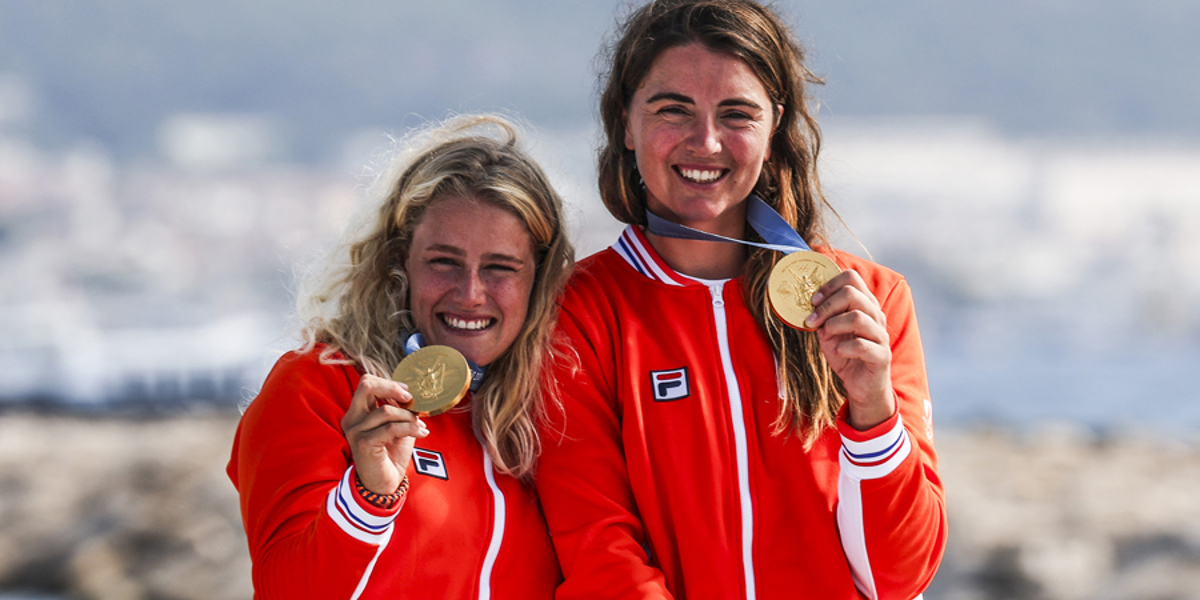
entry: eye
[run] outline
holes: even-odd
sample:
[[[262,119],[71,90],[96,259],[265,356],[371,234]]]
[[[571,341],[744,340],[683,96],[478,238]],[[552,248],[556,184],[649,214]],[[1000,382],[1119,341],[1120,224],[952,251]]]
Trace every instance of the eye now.
[[[737,124],[744,124],[749,123],[755,120],[754,116],[743,111],[731,111],[724,114],[723,118],[728,121]]]
[[[428,259],[427,263],[434,268],[443,270],[457,267],[459,265],[459,261],[453,257],[445,256],[437,256]]]
[[[684,107],[679,105],[669,105],[659,108],[655,113],[661,116],[686,116],[690,114],[688,110]]]
[[[517,267],[513,265],[504,263],[493,263],[485,266],[484,268],[490,271],[500,273],[514,273],[518,271]]]

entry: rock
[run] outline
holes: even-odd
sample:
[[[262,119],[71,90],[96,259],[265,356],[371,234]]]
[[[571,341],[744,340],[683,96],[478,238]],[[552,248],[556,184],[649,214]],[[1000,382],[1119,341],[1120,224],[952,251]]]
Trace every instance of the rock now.
[[[237,419],[234,414],[207,414],[145,419],[17,414],[0,414],[0,594],[14,590],[92,600],[189,599],[250,600],[250,564],[235,491],[224,472]],[[950,549],[925,600],[1200,600],[1200,444],[1140,434],[1102,435],[1068,425],[1019,434],[989,429],[939,431],[937,441],[950,516]]]
[[[31,590],[92,600],[135,600],[148,598],[242,600],[251,598],[250,563],[238,510],[237,495],[224,473],[236,424],[236,416],[225,414],[130,420],[110,417],[63,417],[11,414],[0,416],[0,523],[5,533],[0,539],[0,590]]]
[[[990,430],[938,432],[940,471],[946,485],[950,535],[947,557],[926,599],[993,599],[1068,600],[1110,598],[1177,600],[1200,600],[1200,473],[1200,445],[1151,437],[1145,434],[1101,435],[1074,427],[1056,426],[1020,435]]]

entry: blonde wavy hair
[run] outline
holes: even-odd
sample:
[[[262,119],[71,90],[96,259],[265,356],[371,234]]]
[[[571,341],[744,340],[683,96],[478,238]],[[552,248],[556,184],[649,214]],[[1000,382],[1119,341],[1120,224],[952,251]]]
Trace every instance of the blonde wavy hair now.
[[[536,269],[526,320],[512,345],[491,365],[480,389],[472,394],[471,409],[476,428],[498,470],[528,480],[541,446],[536,432],[545,411],[544,378],[551,375],[541,368],[549,352],[558,296],[574,265],[574,248],[566,236],[562,201],[539,166],[518,147],[520,134],[514,123],[495,115],[460,116],[407,138],[407,145],[376,182],[370,198],[328,259],[301,279],[297,306],[307,351],[322,343],[321,361],[334,364],[354,364],[367,373],[387,378],[403,357],[404,335],[416,330],[409,310],[408,279],[403,267],[415,230],[429,206],[444,199],[468,197],[493,204],[516,215],[524,224],[533,242]]]
[[[771,153],[754,190],[809,242],[828,245],[822,217],[825,210],[836,215],[821,191],[816,167],[821,138],[808,88],[823,82],[804,65],[804,50],[781,19],[771,9],[753,0],[652,0],[627,15],[609,46],[599,109],[606,136],[599,153],[599,186],[602,198],[611,215],[624,223],[645,225],[646,192],[637,172],[635,153],[625,148],[625,115],[632,97],[662,51],[694,42],[741,59],[755,72],[774,104],[784,107],[771,142]],[[767,283],[771,269],[783,255],[777,251],[751,248],[743,269],[745,302],[766,332],[778,358],[781,406],[775,425],[777,434],[791,430],[809,447],[834,424],[845,395],[840,383],[822,354],[815,333],[791,329],[774,315],[767,299]],[[747,229],[747,239],[761,240],[754,231]]]

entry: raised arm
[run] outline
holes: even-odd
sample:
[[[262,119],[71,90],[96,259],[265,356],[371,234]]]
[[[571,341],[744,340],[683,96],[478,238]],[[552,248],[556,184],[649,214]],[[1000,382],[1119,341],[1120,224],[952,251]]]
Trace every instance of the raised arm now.
[[[857,587],[868,598],[908,600],[918,596],[931,581],[945,550],[947,524],[942,483],[937,472],[937,459],[933,444],[932,409],[921,342],[910,290],[903,278],[882,289],[876,281],[864,281],[855,271],[847,271],[822,289],[823,296],[816,320],[823,350],[847,389],[848,398],[839,415],[838,426],[844,443],[840,458],[838,521],[843,548],[851,566]]]
[[[239,494],[253,565],[253,577],[258,598],[352,598],[370,577],[374,558],[389,542],[400,503],[386,511],[370,505],[356,492],[349,448],[341,425],[359,378],[350,367],[320,365],[313,352],[307,355],[290,354],[280,359],[243,417],[236,436],[228,472]]]

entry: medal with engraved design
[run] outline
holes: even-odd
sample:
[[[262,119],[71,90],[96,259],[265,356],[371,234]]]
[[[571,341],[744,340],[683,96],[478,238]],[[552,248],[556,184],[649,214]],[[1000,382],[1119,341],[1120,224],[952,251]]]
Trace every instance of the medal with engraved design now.
[[[406,384],[413,398],[413,402],[409,409],[420,416],[431,416],[440,414],[454,407],[465,396],[471,381],[471,370],[465,357],[455,349],[440,345],[431,345],[422,348],[406,356],[393,372],[392,379]]]
[[[768,298],[774,313],[789,326],[796,329],[809,330],[803,322],[814,310],[811,300],[814,293],[823,285],[842,271],[829,257],[813,251],[797,251],[786,255],[778,261],[772,270],[768,282]]]

